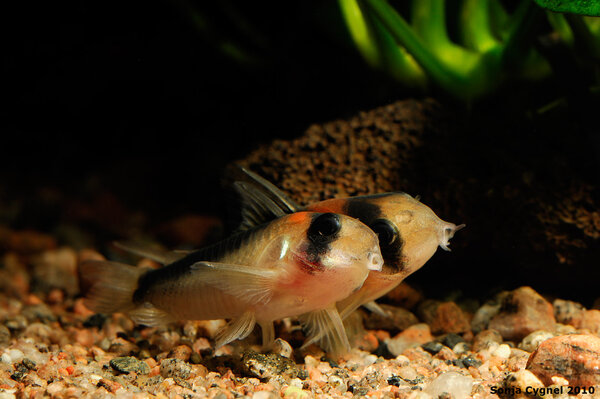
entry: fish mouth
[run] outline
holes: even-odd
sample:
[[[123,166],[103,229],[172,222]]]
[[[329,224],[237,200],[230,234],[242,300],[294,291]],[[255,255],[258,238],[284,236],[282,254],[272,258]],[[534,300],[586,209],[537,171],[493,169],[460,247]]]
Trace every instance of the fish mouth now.
[[[383,259],[379,251],[369,251],[367,254],[367,268],[372,271],[381,271],[384,263]]]
[[[439,245],[442,249],[448,251],[452,251],[449,247],[450,243],[450,239],[453,238],[454,234],[458,231],[467,226],[464,224],[456,225],[452,223],[448,223],[444,222],[439,229],[439,234],[440,240]]]

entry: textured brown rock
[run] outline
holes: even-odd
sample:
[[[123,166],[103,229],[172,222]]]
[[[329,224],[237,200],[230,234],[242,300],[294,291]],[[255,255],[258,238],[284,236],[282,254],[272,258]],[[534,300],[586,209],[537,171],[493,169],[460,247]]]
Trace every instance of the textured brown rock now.
[[[483,330],[477,334],[474,338],[473,343],[473,351],[479,351],[488,347],[492,344],[502,344],[502,337],[497,331],[493,330]]]
[[[552,305],[548,302],[530,287],[521,287],[507,294],[502,301],[500,311],[489,323],[489,328],[498,331],[504,339],[511,340],[520,340],[530,333],[539,330],[552,330],[555,324],[555,320]]]
[[[416,316],[411,312],[405,309],[399,307],[383,304],[379,306],[389,315],[385,316],[375,313],[370,313],[365,315],[363,319],[365,328],[377,330],[382,329],[390,331],[393,334],[419,322]]]
[[[419,315],[422,320],[430,325],[431,329],[434,334],[439,333],[462,333],[470,330],[470,324],[467,317],[457,304],[453,302],[441,302],[430,300],[423,302],[419,308]]]
[[[555,318],[558,323],[567,324],[575,326],[579,325],[583,316],[585,309],[582,305],[576,302],[567,300],[557,299],[553,301],[553,306]]]
[[[394,337],[386,341],[387,346],[390,352],[396,356],[402,354],[406,349],[424,344],[433,340],[433,336],[431,334],[429,326],[421,323],[411,326]]]
[[[423,300],[423,294],[417,290],[410,285],[404,282],[403,282],[396,287],[387,294],[386,293],[386,298],[390,300],[394,304],[407,309],[413,309],[417,304]]]
[[[583,314],[583,316],[580,322],[576,327],[580,329],[586,329],[593,333],[597,334],[600,333],[600,310],[593,309],[591,310],[586,310]]]
[[[571,386],[587,387],[600,385],[600,338],[594,335],[574,334],[555,337],[542,342],[538,348],[531,356],[527,364],[527,369],[536,375],[547,386],[553,383],[552,378],[556,376],[565,378]]]
[[[306,204],[327,198],[395,191],[400,187],[406,187],[408,179],[399,175],[397,171],[406,168],[410,163],[411,154],[422,145],[422,136],[426,126],[431,128],[431,121],[427,118],[441,108],[435,101],[427,100],[422,102],[412,101],[399,102],[365,112],[361,112],[349,120],[339,120],[320,125],[311,125],[305,135],[291,142],[276,140],[254,152],[244,160],[243,164],[263,176],[267,177],[301,203]]]

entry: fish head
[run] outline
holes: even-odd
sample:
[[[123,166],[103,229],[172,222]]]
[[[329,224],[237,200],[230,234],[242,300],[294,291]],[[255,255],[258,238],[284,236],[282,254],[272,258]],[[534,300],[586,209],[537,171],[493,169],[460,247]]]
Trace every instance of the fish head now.
[[[368,225],[379,235],[380,243],[385,262],[397,267],[390,270],[397,270],[403,274],[408,275],[422,267],[433,255],[439,247],[449,252],[449,241],[458,230],[462,229],[465,225],[457,225],[442,220],[426,205],[406,193],[397,193],[373,200],[381,209],[380,217]]]
[[[460,230],[465,225],[457,225],[443,221],[427,206],[406,193],[385,193],[381,194],[328,200],[310,206],[309,210],[332,211],[339,212],[357,219],[364,223],[378,236],[380,249],[384,260],[382,274],[407,276],[421,267],[432,257],[438,246],[449,251],[449,241],[456,231]]]
[[[321,213],[303,212],[310,216],[307,227],[297,239],[290,242],[290,248],[300,268],[312,276],[318,276],[322,283],[332,289],[343,286],[342,292],[348,290],[352,291],[360,288],[370,271],[381,271],[383,264],[383,258],[379,248],[377,235],[369,228],[358,220],[347,216],[333,213]]]

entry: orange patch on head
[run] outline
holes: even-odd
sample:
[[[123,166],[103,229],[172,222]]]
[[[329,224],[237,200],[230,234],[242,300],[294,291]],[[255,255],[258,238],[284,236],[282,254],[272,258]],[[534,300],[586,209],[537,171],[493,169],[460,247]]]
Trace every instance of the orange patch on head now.
[[[292,223],[301,223],[305,222],[308,218],[308,213],[306,212],[298,212],[291,214],[288,218],[288,220]]]
[[[344,206],[347,201],[346,199],[332,199],[330,200],[326,200],[312,205],[307,208],[308,210],[316,212],[328,213],[332,213],[343,214]]]

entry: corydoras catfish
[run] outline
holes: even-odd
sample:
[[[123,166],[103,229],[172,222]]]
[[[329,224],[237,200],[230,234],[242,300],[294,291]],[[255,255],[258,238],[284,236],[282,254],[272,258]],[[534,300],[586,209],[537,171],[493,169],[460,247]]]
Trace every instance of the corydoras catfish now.
[[[297,204],[267,180],[244,168],[238,166],[230,171],[229,179],[242,201],[242,221],[239,229],[250,228],[254,225],[282,215],[300,211],[325,212],[333,212],[350,216],[359,220],[371,228],[379,236],[379,244],[384,260],[384,266],[380,272],[371,272],[361,289],[337,303],[337,307],[342,317],[346,317],[361,305],[379,313],[384,313],[374,300],[384,295],[394,288],[406,277],[423,266],[434,254],[438,246],[449,252],[449,241],[457,231],[465,226],[446,222],[440,219],[430,208],[408,194],[400,192],[332,199],[322,201],[303,207]]]
[[[94,311],[104,313],[127,312],[135,322],[146,325],[158,325],[175,320],[190,319],[195,320],[232,319],[217,337],[217,347],[237,339],[243,339],[252,331],[256,323],[261,326],[264,346],[269,346],[274,338],[273,320],[305,314],[304,319],[308,329],[321,336],[332,351],[340,353],[350,347],[335,304],[361,288],[370,270],[380,271],[383,263],[376,234],[359,221],[348,216],[329,213],[301,212],[283,216],[265,224],[246,230],[212,246],[190,253],[160,269],[145,269],[108,261],[86,261],[79,266],[84,288],[88,288],[85,304]]]

